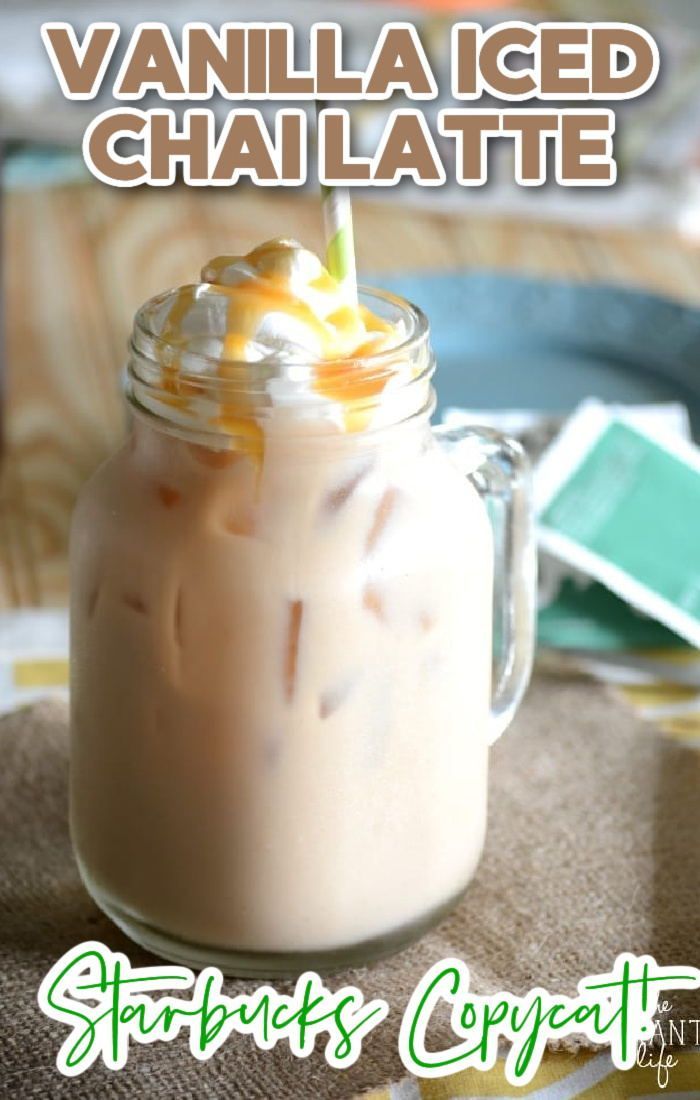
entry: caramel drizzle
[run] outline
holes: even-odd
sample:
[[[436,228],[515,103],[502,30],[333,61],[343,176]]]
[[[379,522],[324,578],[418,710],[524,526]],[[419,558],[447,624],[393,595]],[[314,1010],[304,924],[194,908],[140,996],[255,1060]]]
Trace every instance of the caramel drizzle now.
[[[367,426],[373,406],[386,385],[386,374],[363,368],[356,360],[381,349],[392,330],[392,325],[363,306],[341,306],[324,319],[318,316],[310,305],[291,291],[287,274],[273,270],[271,263],[284,246],[273,239],[257,247],[243,258],[249,267],[261,269],[259,273],[232,285],[222,282],[227,268],[239,261],[238,257],[222,255],[209,262],[202,273],[215,291],[227,298],[226,323],[222,361],[218,367],[218,376],[226,378],[231,362],[244,363],[248,342],[254,338],[265,316],[272,312],[284,313],[307,327],[318,340],[320,355],[312,385],[315,391],[343,408],[345,428],[350,432],[361,431]],[[243,395],[222,404],[215,424],[236,439],[236,448],[259,459],[262,453],[263,433],[255,415],[254,402]],[[200,383],[182,377],[181,355],[176,354],[171,362],[162,362],[163,402],[186,409],[190,398],[206,392],[206,379]],[[164,326],[162,336],[171,347],[184,351],[187,343],[182,331],[184,321],[196,302],[198,286],[185,286],[179,290]],[[321,293],[337,292],[336,282],[325,269],[308,286]]]

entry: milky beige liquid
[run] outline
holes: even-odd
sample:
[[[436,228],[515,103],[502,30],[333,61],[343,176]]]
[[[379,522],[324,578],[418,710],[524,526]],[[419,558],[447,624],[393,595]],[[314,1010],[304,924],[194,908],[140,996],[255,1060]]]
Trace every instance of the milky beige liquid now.
[[[73,527],[72,700],[72,831],[80,866],[94,896],[108,910],[192,944],[256,953],[329,951],[383,937],[428,918],[462,891],[478,863],[484,835],[491,652],[492,538],[484,503],[432,440],[426,420],[415,420],[365,437],[286,420],[268,429],[262,468],[244,455],[229,462],[138,420],[133,441],[104,466],[83,493]]]

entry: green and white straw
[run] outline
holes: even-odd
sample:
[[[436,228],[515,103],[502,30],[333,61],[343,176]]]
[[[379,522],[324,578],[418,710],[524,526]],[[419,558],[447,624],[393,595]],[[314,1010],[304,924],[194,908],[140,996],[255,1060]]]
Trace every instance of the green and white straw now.
[[[344,188],[330,187],[322,185],[321,189],[326,247],[326,265],[329,272],[339,283],[349,304],[357,305],[357,285],[351,202],[348,190]]]
[[[321,190],[326,252],[326,266],[329,273],[340,285],[346,301],[352,306],[356,306],[358,301],[356,269],[351,202],[348,189],[321,184]],[[317,100],[316,107],[317,135],[319,127],[319,117],[324,105]]]

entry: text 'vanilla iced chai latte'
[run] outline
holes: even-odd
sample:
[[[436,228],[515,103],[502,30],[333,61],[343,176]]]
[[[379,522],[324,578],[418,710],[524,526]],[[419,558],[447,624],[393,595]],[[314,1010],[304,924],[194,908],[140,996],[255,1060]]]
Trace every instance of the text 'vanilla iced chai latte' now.
[[[456,901],[475,871],[485,835],[488,742],[507,724],[526,684],[531,656],[533,557],[524,461],[515,446],[480,431],[435,434],[431,428],[433,361],[426,318],[410,304],[383,292],[361,292],[359,306],[350,303],[316,257],[294,242],[275,239],[242,258],[223,256],[205,266],[201,282],[153,298],[136,315],[129,360],[130,439],[86,485],[77,507],[72,536],[72,835],[83,878],[95,901],[132,939],[163,956],[197,967],[211,962],[230,973],[276,976],[367,961],[414,938]],[[494,605],[494,540],[489,513],[497,517],[497,591]],[[500,642],[494,662],[491,633],[495,605]]]

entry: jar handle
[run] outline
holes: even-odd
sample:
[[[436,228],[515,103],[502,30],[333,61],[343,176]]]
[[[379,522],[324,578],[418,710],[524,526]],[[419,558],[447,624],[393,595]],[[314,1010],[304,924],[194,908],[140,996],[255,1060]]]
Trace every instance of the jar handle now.
[[[519,443],[488,428],[475,427],[453,428],[438,426],[433,429],[434,436],[485,501],[494,534],[493,687],[489,744],[493,744],[508,727],[526,690],[532,669],[535,631],[536,577],[536,547],[530,463]]]

